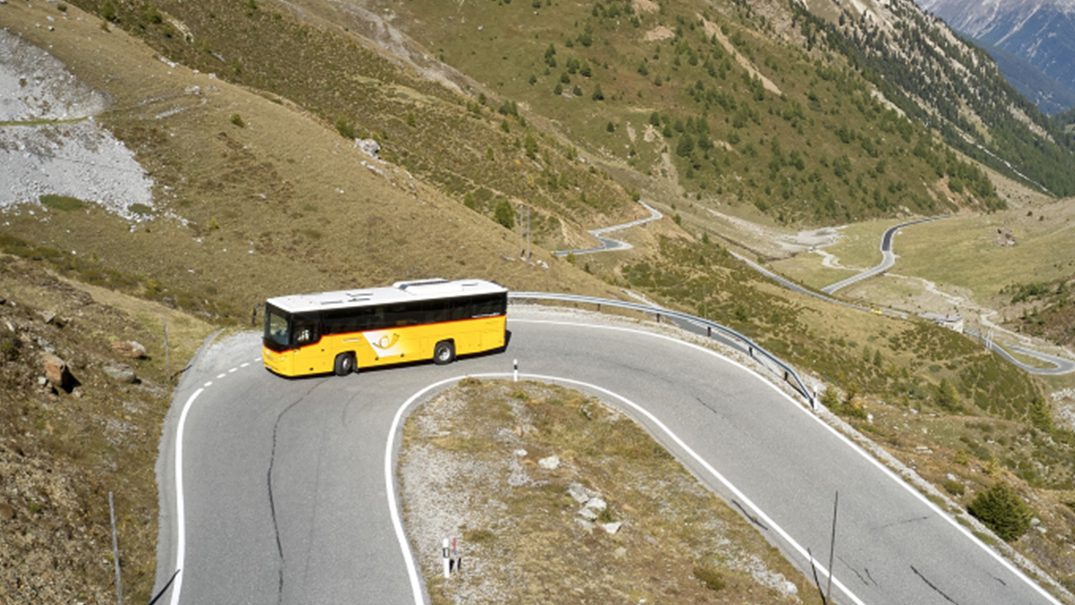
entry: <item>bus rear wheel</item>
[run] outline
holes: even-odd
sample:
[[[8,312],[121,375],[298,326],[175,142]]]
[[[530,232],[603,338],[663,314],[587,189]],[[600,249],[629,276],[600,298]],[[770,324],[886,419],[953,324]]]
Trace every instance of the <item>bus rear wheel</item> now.
[[[336,356],[334,364],[334,373],[338,376],[345,376],[355,371],[355,359],[353,353],[342,353]]]
[[[455,349],[453,341],[441,341],[436,344],[434,351],[434,362],[439,365],[443,365],[448,364],[455,360]]]

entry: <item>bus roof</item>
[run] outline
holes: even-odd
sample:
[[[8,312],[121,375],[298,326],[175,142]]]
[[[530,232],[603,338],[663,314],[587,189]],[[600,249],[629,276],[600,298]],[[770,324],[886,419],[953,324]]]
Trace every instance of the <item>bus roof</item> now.
[[[368,288],[282,296],[268,299],[266,303],[286,312],[296,313],[357,307],[476,295],[506,293],[506,288],[490,281],[478,279],[450,280],[438,279],[421,280],[396,282],[389,287]]]

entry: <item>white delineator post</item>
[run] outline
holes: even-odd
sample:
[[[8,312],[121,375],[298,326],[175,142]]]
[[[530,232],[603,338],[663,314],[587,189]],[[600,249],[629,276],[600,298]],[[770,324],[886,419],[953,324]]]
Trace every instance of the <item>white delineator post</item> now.
[[[445,579],[450,578],[451,568],[451,562],[449,542],[449,538],[445,537],[442,543],[443,575]]]

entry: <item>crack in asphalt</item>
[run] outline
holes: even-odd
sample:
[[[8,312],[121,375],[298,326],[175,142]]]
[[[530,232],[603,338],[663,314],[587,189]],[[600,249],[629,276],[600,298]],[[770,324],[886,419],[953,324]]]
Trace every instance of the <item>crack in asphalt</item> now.
[[[277,443],[278,430],[282,419],[290,410],[303,401],[324,381],[312,385],[306,392],[286,406],[278,415],[273,425],[272,445],[267,473],[267,486],[271,517],[279,562],[278,571],[278,588],[277,605],[281,604],[283,600],[283,595],[285,560],[280,535],[273,492],[273,473]]]
[[[941,590],[912,565],[909,567],[924,583],[950,603],[954,605],[958,605],[960,604]]]
[[[747,519],[756,525],[763,530],[768,531],[769,527],[764,524],[756,517],[746,510],[744,506],[737,500],[733,498],[732,502],[740,511]]]
[[[868,586],[871,582],[876,585],[876,581],[873,581],[873,577],[868,577],[869,573],[868,568],[864,568],[865,574],[861,573],[852,565],[848,561],[841,557],[837,556],[837,559],[842,563],[856,575],[862,584]]]
[[[872,575],[869,570],[868,567],[864,567],[864,571],[866,575],[869,579],[874,585],[879,586],[878,582],[872,577]]]
[[[902,525],[921,522],[928,520],[932,517],[930,515],[926,515],[895,521],[881,526],[877,529],[885,529]]]

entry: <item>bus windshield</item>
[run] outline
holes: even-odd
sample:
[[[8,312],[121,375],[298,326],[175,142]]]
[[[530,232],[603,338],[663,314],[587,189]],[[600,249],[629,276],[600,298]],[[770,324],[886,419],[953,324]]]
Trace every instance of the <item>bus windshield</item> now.
[[[267,345],[272,344],[279,348],[283,348],[289,346],[289,324],[287,316],[274,307],[266,306],[264,340]]]

